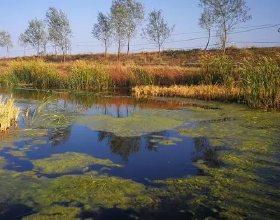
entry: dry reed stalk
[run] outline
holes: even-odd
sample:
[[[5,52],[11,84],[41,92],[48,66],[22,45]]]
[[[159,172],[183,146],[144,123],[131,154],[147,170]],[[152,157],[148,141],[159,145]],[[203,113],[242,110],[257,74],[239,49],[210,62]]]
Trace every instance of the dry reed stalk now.
[[[0,97],[0,131],[3,132],[4,132],[10,129],[10,127],[12,127],[16,126],[20,109],[15,106],[14,101],[12,98],[6,99],[2,99],[4,98]]]
[[[201,85],[199,86],[173,86],[169,87],[149,86],[137,86],[132,89],[134,96],[139,97],[152,96],[175,97],[183,97],[188,98],[208,100],[227,101],[238,101],[241,97],[240,88],[233,88],[229,91],[225,86],[211,85]]]

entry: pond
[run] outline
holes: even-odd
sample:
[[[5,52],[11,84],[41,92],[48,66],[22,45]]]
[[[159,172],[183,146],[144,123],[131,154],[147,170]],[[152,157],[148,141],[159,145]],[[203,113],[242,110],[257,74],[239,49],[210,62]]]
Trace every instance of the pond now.
[[[207,102],[174,98],[156,98],[138,99],[131,97],[126,90],[112,93],[93,93],[20,89],[6,90],[1,88],[0,93],[8,98],[12,95],[21,110],[17,128],[9,134],[2,133],[0,139],[0,219],[219,219],[280,219],[280,112],[266,112],[259,110],[251,110],[242,105]]]

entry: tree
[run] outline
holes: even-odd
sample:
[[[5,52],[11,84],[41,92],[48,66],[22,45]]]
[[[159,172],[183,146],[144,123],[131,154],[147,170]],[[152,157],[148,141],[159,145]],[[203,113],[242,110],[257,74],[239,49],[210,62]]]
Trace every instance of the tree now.
[[[113,32],[111,20],[110,16],[102,13],[103,12],[99,12],[97,18],[97,22],[94,26],[92,31],[92,35],[97,39],[100,41],[101,41],[105,48],[105,57],[107,56],[107,52],[108,48],[112,43]]]
[[[137,28],[141,25],[144,19],[145,13],[144,7],[143,4],[133,0],[122,0],[123,4],[126,6],[127,14],[126,23],[126,27],[127,47],[127,54],[129,54],[130,50],[130,43],[131,39],[135,36],[137,32]]]
[[[174,30],[175,26],[169,27],[168,23],[165,21],[161,10],[157,11],[158,10],[155,10],[150,13],[149,12],[149,17],[148,19],[149,21],[146,27],[143,31],[143,36],[149,40],[151,42],[157,46],[158,46],[159,53],[160,55],[161,49],[161,48],[164,43],[171,35]]]
[[[217,33],[221,39],[222,43],[222,47],[225,54],[226,51],[226,46],[228,38],[229,33],[234,27],[235,26],[240,23],[243,23],[251,19],[252,17],[249,13],[250,8],[247,6],[244,0],[200,0],[200,2],[199,6],[203,8],[204,10],[208,10],[214,20],[214,22],[218,28],[218,32]]]
[[[46,15],[46,21],[48,26],[49,34],[49,38],[52,43],[56,46],[60,48],[63,54],[63,59],[65,62],[65,57],[69,48],[71,43],[70,39],[72,36],[72,30],[71,30],[69,21],[66,14],[60,10],[59,11],[55,8],[54,7],[50,7],[47,12]]]
[[[41,48],[44,50],[46,43],[47,41],[48,43],[48,34],[46,30],[45,25],[43,21],[36,18],[36,19],[29,21],[29,23],[28,27],[25,31],[24,34],[29,45],[35,49],[36,49],[38,55],[40,54],[40,50]]]
[[[211,34],[211,30],[214,24],[214,20],[212,15],[209,9],[204,9],[203,14],[202,12],[201,16],[199,20],[199,23],[200,27],[207,30],[208,34],[208,38],[207,43],[205,49],[206,50],[207,50],[210,40]]]
[[[122,2],[121,0],[115,0],[117,1],[113,1],[113,3],[111,7],[111,14],[112,22],[114,37],[117,42],[118,46],[118,59],[120,59],[121,48],[124,43],[126,39],[127,33],[126,25],[127,25],[128,12],[126,7]]]
[[[24,57],[26,54],[26,49],[28,45],[28,40],[27,36],[23,33],[19,36],[18,41],[19,45],[23,47],[24,49]]]
[[[2,47],[6,47],[7,51],[7,55],[9,58],[9,49],[13,47],[13,43],[12,42],[10,33],[6,31],[1,31],[0,34],[0,46]]]

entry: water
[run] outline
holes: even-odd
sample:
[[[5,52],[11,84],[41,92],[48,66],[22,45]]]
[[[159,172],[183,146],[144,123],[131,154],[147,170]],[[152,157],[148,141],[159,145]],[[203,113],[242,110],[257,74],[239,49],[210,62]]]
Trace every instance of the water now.
[[[200,102],[181,99],[136,99],[123,92],[107,94],[52,92],[16,89],[12,91],[6,89],[0,92],[7,97],[12,93],[22,111],[20,116],[18,132],[2,138],[0,150],[0,186],[5,189],[0,194],[1,219],[40,219],[47,216],[50,220],[54,212],[58,213],[55,219],[83,219],[87,218],[108,219],[171,219],[203,219],[210,216],[223,219],[233,215],[260,218],[264,217],[255,209],[259,205],[277,208],[279,175],[279,136],[275,135],[279,131],[280,113],[267,113],[249,110],[242,106]],[[240,206],[235,200],[229,207],[217,203],[216,196],[221,195],[221,199],[232,200],[244,196],[253,201],[240,205],[245,208],[236,212],[235,206]],[[266,183],[270,184],[269,193],[264,191],[265,200],[261,202],[254,197],[250,197],[246,187],[254,194]],[[38,117],[37,107],[48,97],[49,102],[43,115]],[[56,114],[53,110],[55,106],[58,115],[62,115],[66,122],[56,121],[50,122]],[[274,220],[279,213],[275,210],[264,213]],[[232,184],[237,187],[231,194],[226,192]],[[257,180],[258,184],[253,186],[248,184]],[[26,111],[30,108],[30,113],[26,119]],[[191,202],[197,197],[196,203]],[[92,188],[91,184],[98,184]],[[275,194],[272,199],[270,193]],[[110,196],[108,201],[106,195]],[[245,181],[245,185],[240,184]]]

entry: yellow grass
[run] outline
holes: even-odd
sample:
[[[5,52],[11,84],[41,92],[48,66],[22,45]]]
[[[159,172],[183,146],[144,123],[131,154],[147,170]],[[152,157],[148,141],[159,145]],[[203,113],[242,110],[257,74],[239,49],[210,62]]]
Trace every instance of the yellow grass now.
[[[4,98],[0,97],[0,131],[6,131],[10,129],[10,127],[15,125],[17,121],[20,109],[15,106],[14,101],[12,98],[6,99],[2,99]]]
[[[225,101],[238,101],[242,96],[239,88],[233,88],[229,90],[224,86],[214,85],[200,85],[198,86],[173,86],[169,87],[149,86],[137,86],[132,89],[134,96],[139,97],[151,96],[174,97],[180,97],[196,99],[210,100]]]

